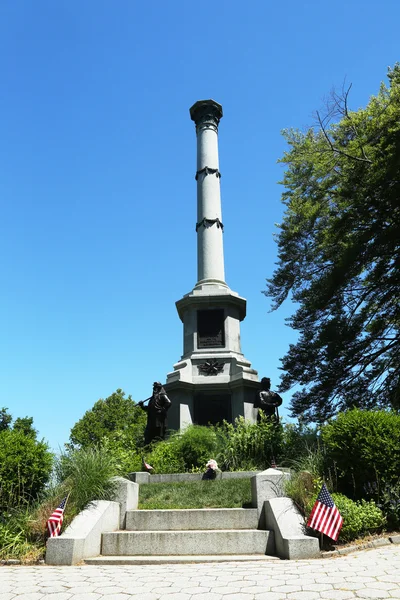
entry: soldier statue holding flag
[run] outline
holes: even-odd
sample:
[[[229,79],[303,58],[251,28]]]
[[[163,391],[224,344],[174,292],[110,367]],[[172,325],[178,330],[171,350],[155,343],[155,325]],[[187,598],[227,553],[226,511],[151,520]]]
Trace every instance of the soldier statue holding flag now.
[[[147,412],[147,423],[144,435],[144,441],[145,445],[150,444],[153,440],[158,439],[164,440],[167,428],[167,412],[171,406],[171,402],[167,395],[165,390],[160,382],[154,382],[153,387],[153,393],[151,397],[144,401],[137,402],[138,404],[143,410]],[[147,405],[144,404],[148,401]]]

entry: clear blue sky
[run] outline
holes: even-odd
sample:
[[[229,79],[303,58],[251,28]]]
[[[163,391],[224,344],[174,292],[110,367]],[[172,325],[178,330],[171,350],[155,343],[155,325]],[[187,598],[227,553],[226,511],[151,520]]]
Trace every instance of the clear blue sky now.
[[[273,224],[281,220],[282,167],[276,163],[286,147],[280,130],[313,125],[313,111],[321,107],[332,86],[341,87],[344,79],[353,85],[349,104],[355,109],[365,104],[386,77],[387,66],[399,59],[399,1],[247,1],[227,0],[205,4],[177,0],[145,2],[134,0],[2,0],[0,7],[0,126],[1,268],[0,321],[0,406],[8,407],[14,417],[31,415],[40,435],[55,449],[67,442],[72,425],[100,398],[121,387],[136,400],[149,397],[153,380],[164,380],[182,354],[182,327],[174,304],[196,284],[196,242],[195,131],[187,110],[198,99],[214,98],[224,106],[224,116],[220,125],[220,157],[226,276],[228,285],[247,299],[247,319],[242,324],[242,350],[261,376],[268,375],[278,385],[280,359],[297,336],[284,324],[291,311],[290,301],[278,312],[269,314],[269,301],[261,293],[277,259]],[[283,396],[287,406],[291,393]]]

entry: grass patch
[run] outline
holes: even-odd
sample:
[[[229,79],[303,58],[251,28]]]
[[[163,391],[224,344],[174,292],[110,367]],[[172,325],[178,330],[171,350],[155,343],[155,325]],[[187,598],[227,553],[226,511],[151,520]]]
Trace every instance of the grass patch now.
[[[139,509],[180,509],[203,508],[240,508],[251,505],[251,487],[250,478],[226,480],[170,483],[152,483],[140,485],[139,492]]]

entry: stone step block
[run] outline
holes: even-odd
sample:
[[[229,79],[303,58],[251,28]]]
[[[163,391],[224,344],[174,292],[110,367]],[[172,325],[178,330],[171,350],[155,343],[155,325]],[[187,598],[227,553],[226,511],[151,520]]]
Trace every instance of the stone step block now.
[[[253,529],[249,530],[222,530],[160,531],[124,531],[103,533],[101,555],[124,556],[144,555],[148,556],[167,555],[217,555],[264,554],[275,555],[275,546],[273,532]]]
[[[190,509],[168,510],[141,510],[127,511],[125,530],[146,531],[189,530],[204,530],[257,529],[258,523],[257,509],[229,508],[231,509]]]
[[[279,561],[279,557],[270,555],[233,555],[192,555],[182,556],[178,555],[172,556],[145,556],[141,555],[131,556],[100,556],[92,558],[88,558],[84,560],[85,564],[94,565],[105,565],[109,566],[118,565],[151,565],[174,564],[201,563],[246,562],[264,563],[271,564],[274,568],[274,562]]]

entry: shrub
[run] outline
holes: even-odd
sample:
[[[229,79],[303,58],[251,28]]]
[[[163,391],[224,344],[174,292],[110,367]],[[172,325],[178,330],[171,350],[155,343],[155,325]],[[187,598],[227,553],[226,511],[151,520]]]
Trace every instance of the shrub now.
[[[160,441],[154,445],[150,453],[146,456],[146,460],[154,469],[154,473],[163,473],[167,474],[172,473],[179,473],[185,471],[185,464],[178,445],[173,437],[170,441]]]
[[[339,414],[337,418],[322,429],[322,438],[325,445],[325,465],[334,475],[338,491],[342,492],[355,499],[360,499],[374,489],[374,495],[377,500],[380,494],[380,489],[386,485],[391,485],[397,483],[400,470],[400,415],[382,410],[378,411],[365,411],[355,409]]]
[[[220,449],[218,459],[218,463],[228,470],[241,470],[264,469],[270,465],[273,458],[277,459],[280,455],[282,448],[282,425],[273,423],[266,417],[262,416],[260,423],[253,424],[241,417],[237,418],[234,424],[224,422],[220,429]]]
[[[50,477],[53,460],[53,456],[49,450],[47,444],[42,441],[37,441],[34,436],[28,436],[21,430],[4,429],[0,433],[0,511],[11,508],[21,506],[33,501],[40,495]]]
[[[185,466],[185,470],[192,470],[197,468],[204,469],[206,464],[217,452],[218,439],[214,428],[205,426],[191,425],[170,441],[177,444]]]
[[[368,502],[364,500],[360,502],[356,502],[341,494],[332,494],[332,497],[343,519],[343,526],[340,533],[340,541],[351,541],[361,536],[373,533],[382,529],[386,525],[386,520],[382,512],[372,500]]]

